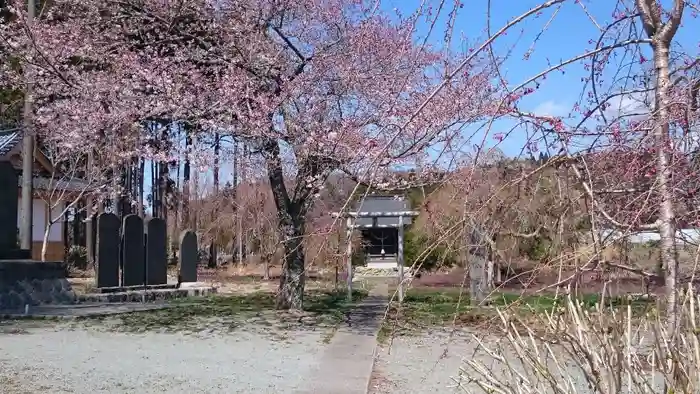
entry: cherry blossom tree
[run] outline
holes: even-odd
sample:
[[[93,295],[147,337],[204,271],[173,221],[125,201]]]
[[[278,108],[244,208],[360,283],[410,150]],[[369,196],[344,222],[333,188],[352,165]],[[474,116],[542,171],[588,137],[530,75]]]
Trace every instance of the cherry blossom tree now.
[[[693,178],[692,153],[697,148],[689,139],[697,123],[697,92],[696,62],[693,54],[674,50],[674,37],[680,27],[686,5],[684,0],[675,0],[668,9],[655,0],[637,0],[619,6],[614,10],[615,20],[604,28],[589,59],[591,72],[590,108],[583,111],[583,120],[594,119],[599,123],[595,133],[580,127],[566,131],[571,134],[582,132],[598,137],[598,142],[590,147],[588,151],[598,151],[599,167],[603,172],[592,173],[584,166],[574,165],[573,169],[595,207],[596,215],[609,224],[620,229],[654,230],[659,232],[661,259],[665,274],[667,314],[670,327],[675,326],[678,291],[679,269],[676,241],[679,208],[687,213],[683,219],[687,222],[695,209],[683,210],[695,188],[688,180]],[[625,180],[628,192],[624,193],[627,203],[637,207],[633,212],[619,209],[617,217],[606,209],[598,190],[594,189],[591,181],[605,173],[615,177],[617,185]],[[631,78],[623,78],[621,83],[606,84],[600,81],[609,75],[608,63],[620,64],[610,60],[620,48],[627,48],[625,52],[640,60],[626,69],[634,73]],[[620,113],[613,117],[607,110],[615,97],[632,94],[640,95],[641,114]],[[645,46],[651,47],[652,65],[646,64]],[[613,195],[622,190],[611,190]],[[642,29],[629,29],[636,26]]]
[[[115,164],[139,156],[155,158],[168,152],[153,152],[144,141],[142,122],[156,120],[169,127],[174,121],[190,121],[199,133],[229,128],[263,159],[274,198],[286,256],[278,300],[280,308],[303,308],[305,218],[322,184],[332,171],[344,171],[369,184],[380,175],[430,146],[450,144],[464,125],[476,122],[493,111],[490,72],[475,58],[458,73],[450,73],[455,61],[449,53],[415,42],[413,35],[418,16],[406,17],[384,14],[373,1],[317,0],[287,1],[253,0],[238,2],[111,1],[98,3],[70,0],[59,0],[52,3],[30,30],[20,2],[12,2],[13,18],[0,29],[4,43],[33,69],[38,131],[60,143],[67,150],[95,149],[117,154],[110,158]],[[3,68],[10,82],[21,87],[22,74]]]
[[[609,3],[609,8],[595,2],[582,0],[543,2],[521,15],[513,15],[502,29],[492,32],[489,20],[489,38],[484,48],[499,67],[497,73],[509,95],[503,107],[511,108],[509,114],[520,122],[509,132],[492,134],[498,144],[515,134],[526,130],[524,152],[531,153],[544,148],[552,154],[551,165],[564,166],[573,174],[585,202],[594,243],[601,247],[600,231],[603,227],[616,229],[625,235],[636,231],[653,231],[658,233],[665,293],[661,298],[666,307],[654,329],[640,328],[643,332],[653,332],[651,342],[661,343],[663,364],[658,371],[664,375],[665,392],[689,391],[687,370],[697,370],[697,360],[674,353],[687,336],[696,335],[688,323],[693,315],[681,310],[694,302],[681,299],[682,281],[679,266],[677,230],[682,223],[697,223],[697,182],[698,80],[697,42],[680,32],[697,27],[698,2],[690,0],[640,0]],[[614,388],[601,386],[607,373],[628,378],[626,388],[632,391],[652,392],[632,383],[635,370],[648,377],[648,368],[636,369],[629,360],[649,352],[630,346],[631,328],[626,338],[608,335],[619,327],[619,314],[600,308],[595,318],[606,327],[605,346],[598,345],[594,339],[579,337],[574,340],[576,351],[568,353],[581,366],[573,376],[568,371],[556,378],[557,370],[544,364],[526,368],[526,374],[517,373],[518,379],[496,377],[479,381],[484,392],[500,391],[511,393],[522,391],[524,381],[534,382],[525,389],[535,392],[577,392],[578,388],[558,386],[559,382],[572,382],[572,377],[585,375],[590,386],[583,391],[612,392]],[[577,55],[556,63],[549,60],[558,54],[547,53],[545,68],[521,82],[506,81],[501,56],[513,56],[513,49],[498,54],[490,43],[501,39],[521,22],[542,18],[542,26],[524,55],[524,61],[538,55],[536,46],[554,20],[567,11],[575,12],[598,32]],[[555,116],[523,110],[524,96],[534,94],[555,74],[574,71],[579,63],[584,67],[580,73],[581,95],[568,116]],[[555,314],[547,317],[562,330],[554,333],[558,340],[569,334],[601,331],[582,329],[583,319],[565,323]],[[626,364],[607,367],[602,364],[610,358],[609,347],[625,347]],[[552,378],[544,388],[523,375],[538,371]],[[525,352],[518,345],[512,346],[518,354],[535,354],[542,347],[534,340]],[[573,295],[577,273],[547,286],[569,285]],[[502,350],[489,355],[510,365],[517,363]],[[592,260],[576,268],[577,272],[594,270],[598,263]],[[515,315],[502,319],[516,334]],[[482,143],[479,152],[487,152],[489,147]],[[530,325],[529,334],[537,333],[537,327]],[[488,17],[496,3],[489,2]],[[630,269],[644,275],[648,273]]]
[[[517,121],[517,125],[506,132],[489,131],[497,146],[515,135],[526,140],[522,150],[529,155],[545,149],[554,158],[550,163],[568,167],[582,189],[597,243],[602,242],[596,232],[602,228],[612,228],[625,233],[632,231],[654,231],[659,233],[663,278],[665,282],[668,323],[674,325],[679,279],[676,234],[679,222],[693,223],[697,220],[695,191],[698,114],[698,69],[697,52],[676,36],[685,18],[690,24],[697,16],[697,1],[678,0],[666,3],[652,0],[625,1],[591,11],[592,2],[553,0],[540,3],[520,15],[515,15],[498,31],[487,22],[489,37],[479,49],[489,52],[504,90],[508,92],[497,113],[504,113]],[[495,53],[493,44],[518,28],[523,21],[541,20],[543,25],[523,54],[523,62],[538,57],[537,44],[563,8],[574,11],[590,24],[596,33],[579,53],[556,63],[547,59],[546,67],[521,81],[506,81],[502,57],[516,56],[514,49],[502,54]],[[535,95],[551,76],[572,71],[581,77],[580,99],[571,107],[569,116],[551,116],[522,109],[525,96]],[[477,148],[477,157],[489,152],[489,146],[482,141]]]

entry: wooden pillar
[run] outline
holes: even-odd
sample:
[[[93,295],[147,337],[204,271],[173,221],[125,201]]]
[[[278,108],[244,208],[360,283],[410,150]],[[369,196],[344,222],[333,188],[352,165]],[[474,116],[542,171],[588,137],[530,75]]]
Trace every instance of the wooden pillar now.
[[[493,275],[491,282],[491,286],[495,289],[495,283],[499,283],[499,285],[503,283],[502,272],[500,264],[497,260],[497,257],[493,249],[493,245],[496,245],[497,239],[495,234],[491,237],[491,241],[489,244],[487,249],[488,253],[488,258],[489,262],[492,267]]]
[[[93,218],[89,208],[86,211],[85,219],[83,219],[84,223],[85,239],[85,244],[87,255],[87,259],[90,264],[93,262],[94,253],[93,248],[93,233],[92,235],[93,227]]]
[[[93,202],[93,197],[88,197],[85,212],[86,217],[85,220],[85,242],[87,258],[88,267],[95,268],[96,238],[95,240],[96,230],[96,215],[93,214],[94,207]]]
[[[399,216],[398,233],[398,241],[397,260],[399,277],[398,296],[399,302],[403,302],[404,296],[404,229],[403,216]]]
[[[338,292],[339,286],[339,266],[343,263],[342,244],[342,226],[339,224],[337,227],[337,247],[335,265],[334,263],[335,269],[335,276],[334,289]]]
[[[217,268],[217,248],[214,240],[213,239],[210,243],[209,247],[209,251],[208,268],[213,269]]]
[[[353,277],[352,256],[352,234],[353,230],[351,218],[347,218],[346,223],[346,246],[347,248],[346,253],[347,285],[347,298],[348,302],[352,302],[352,281]]]

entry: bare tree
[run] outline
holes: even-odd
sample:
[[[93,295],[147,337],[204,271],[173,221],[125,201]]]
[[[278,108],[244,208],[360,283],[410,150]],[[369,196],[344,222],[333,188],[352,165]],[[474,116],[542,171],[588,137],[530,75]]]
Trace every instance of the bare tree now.
[[[38,193],[47,206],[48,210],[42,243],[41,256],[42,261],[46,261],[50,235],[52,226],[66,217],[69,212],[77,214],[83,209],[90,209],[88,205],[80,203],[93,195],[99,193],[102,186],[106,185],[106,180],[109,173],[105,171],[100,171],[99,167],[93,165],[87,166],[87,157],[61,153],[61,150],[50,146],[45,146],[48,158],[53,166],[48,177],[35,177],[33,182],[37,183]],[[85,231],[91,231],[88,227]]]

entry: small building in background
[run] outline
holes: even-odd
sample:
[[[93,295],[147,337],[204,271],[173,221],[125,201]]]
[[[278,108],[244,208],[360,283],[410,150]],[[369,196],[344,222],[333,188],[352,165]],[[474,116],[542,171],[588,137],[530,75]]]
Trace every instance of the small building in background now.
[[[85,181],[78,179],[68,179],[59,175],[50,160],[39,148],[35,152],[34,175],[33,183],[34,189],[33,208],[32,259],[41,261],[41,257],[45,231],[52,218],[56,218],[64,211],[66,206],[80,196],[87,186]],[[17,203],[19,207],[18,226],[21,219],[21,193],[22,179],[21,175],[22,157],[22,133],[20,129],[0,130],[0,161],[9,161],[18,172],[19,184],[19,198]],[[64,216],[50,226],[47,245],[46,261],[64,261],[66,246],[66,221]]]
[[[399,239],[398,235],[399,217],[360,217],[355,220],[355,225],[360,233],[366,262],[368,268],[389,269],[397,268],[398,245]],[[403,195],[368,195],[354,206],[352,212],[399,212],[412,210],[409,202]],[[404,226],[410,225],[413,217],[403,217]]]

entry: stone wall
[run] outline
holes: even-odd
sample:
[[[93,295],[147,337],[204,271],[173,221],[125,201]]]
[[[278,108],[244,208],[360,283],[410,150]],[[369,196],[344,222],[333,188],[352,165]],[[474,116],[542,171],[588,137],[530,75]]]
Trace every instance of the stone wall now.
[[[52,262],[42,262],[26,260],[6,260],[0,262],[0,309],[6,310],[23,309],[27,304],[33,306],[43,304],[69,304],[74,303],[78,300],[67,279],[67,274],[64,264]]]

